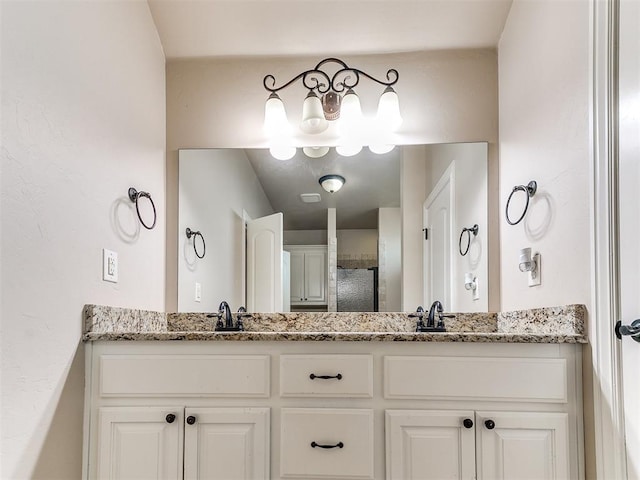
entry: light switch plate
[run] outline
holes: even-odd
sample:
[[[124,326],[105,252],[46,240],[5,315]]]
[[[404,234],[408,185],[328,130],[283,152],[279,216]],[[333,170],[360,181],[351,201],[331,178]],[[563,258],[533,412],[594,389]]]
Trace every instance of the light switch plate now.
[[[537,286],[541,285],[541,256],[538,252],[533,255],[533,259],[536,264],[536,268],[535,272],[528,272],[528,286],[530,287]]]
[[[118,282],[118,253],[107,249],[103,249],[103,280],[106,281],[116,283]]]

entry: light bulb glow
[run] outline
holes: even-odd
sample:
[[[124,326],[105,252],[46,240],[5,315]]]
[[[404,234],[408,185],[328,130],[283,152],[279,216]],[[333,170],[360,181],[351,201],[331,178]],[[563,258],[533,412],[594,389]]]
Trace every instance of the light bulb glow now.
[[[346,157],[354,156],[359,153],[363,149],[362,145],[354,144],[347,144],[349,145],[336,146],[336,152],[340,155]]]
[[[264,130],[267,135],[273,137],[287,135],[289,132],[290,128],[285,109],[284,104],[278,95],[274,93],[272,93],[265,104]]]
[[[358,130],[362,121],[362,113],[360,101],[358,95],[350,88],[345,94],[342,100],[340,111],[340,128],[346,132],[353,132]]]
[[[379,125],[387,131],[396,131],[402,123],[402,118],[400,114],[398,95],[393,88],[389,86],[384,91],[379,100],[378,109],[376,118]]]
[[[296,148],[292,146],[274,146],[269,149],[271,155],[278,160],[284,161],[293,158],[296,152]]]
[[[305,99],[303,104],[301,128],[303,132],[310,134],[316,134],[324,131],[329,127],[328,122],[325,118],[321,101],[313,91],[310,91]]]
[[[391,144],[379,144],[377,145],[369,145],[369,148],[372,153],[379,154],[383,154],[387,153],[391,151],[395,148],[395,145]]]
[[[330,148],[328,147],[304,147],[303,150],[304,154],[308,157],[313,158],[318,158],[322,157],[328,153]]]

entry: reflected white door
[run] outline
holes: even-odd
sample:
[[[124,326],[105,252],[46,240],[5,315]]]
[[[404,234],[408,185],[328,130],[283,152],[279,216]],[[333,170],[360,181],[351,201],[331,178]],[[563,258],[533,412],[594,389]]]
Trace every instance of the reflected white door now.
[[[428,196],[423,207],[423,228],[427,229],[428,237],[425,241],[423,254],[424,264],[423,268],[424,276],[424,305],[426,309],[434,300],[440,300],[446,310],[453,310],[453,304],[451,283],[452,273],[451,239],[452,217],[454,197],[454,163],[452,163]]]
[[[282,256],[283,248],[283,213],[277,213],[272,215],[248,221],[247,226],[247,311],[252,312],[277,312],[283,310],[283,281],[282,270],[283,260]]]
[[[640,185],[640,55],[640,5],[637,1],[623,0],[620,4],[620,73],[619,93],[620,97],[619,114],[619,150],[620,172],[619,180],[620,196],[620,300],[621,321],[628,325],[634,320],[640,318],[640,244],[638,240],[640,236],[640,199],[638,192]],[[627,336],[621,339],[625,427],[628,479],[640,479],[640,343]]]

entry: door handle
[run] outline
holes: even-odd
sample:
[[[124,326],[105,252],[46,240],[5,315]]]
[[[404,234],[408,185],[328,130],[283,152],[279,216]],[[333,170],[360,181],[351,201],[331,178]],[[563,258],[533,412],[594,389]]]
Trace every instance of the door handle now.
[[[635,319],[637,320],[632,321],[630,325],[622,325],[622,321],[618,321],[615,326],[615,334],[618,339],[622,339],[622,336],[631,336],[631,338],[637,342],[640,342],[640,319]]]

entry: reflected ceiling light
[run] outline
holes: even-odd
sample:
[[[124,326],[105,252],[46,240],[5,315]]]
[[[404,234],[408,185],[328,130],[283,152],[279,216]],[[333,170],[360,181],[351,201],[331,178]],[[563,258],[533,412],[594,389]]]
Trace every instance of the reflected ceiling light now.
[[[308,157],[313,158],[318,158],[322,157],[328,153],[330,148],[328,147],[304,147],[303,150],[304,154]]]
[[[362,149],[362,145],[352,144],[354,145],[346,145],[338,146],[336,147],[336,151],[339,155],[347,157],[353,156],[359,153]]]
[[[354,90],[362,77],[386,87],[379,101],[377,118],[390,126],[397,127],[401,121],[399,110],[398,96],[392,87],[398,82],[399,75],[396,69],[389,69],[386,73],[386,79],[378,79],[363,71],[349,66],[342,60],[335,58],[325,58],[314,67],[301,73],[277,87],[274,75],[266,75],[263,80],[263,86],[270,94],[265,107],[265,132],[270,136],[277,135],[286,130],[284,123],[288,123],[283,103],[277,93],[299,81],[308,92],[302,106],[302,121],[300,127],[303,132],[309,134],[318,134],[327,130],[330,122],[342,117],[341,126],[347,130],[355,128],[362,116],[360,100]],[[328,73],[322,69],[329,64],[333,67]]]
[[[292,159],[296,152],[296,148],[291,146],[274,146],[269,149],[271,155],[275,158],[279,160],[287,160]]]
[[[339,175],[332,174],[323,176],[318,180],[320,184],[324,190],[330,193],[334,193],[341,189],[345,182],[345,178]]]
[[[369,145],[369,149],[372,153],[379,154],[383,154],[387,153],[391,151],[395,148],[395,145],[391,144],[380,144],[378,145]]]

